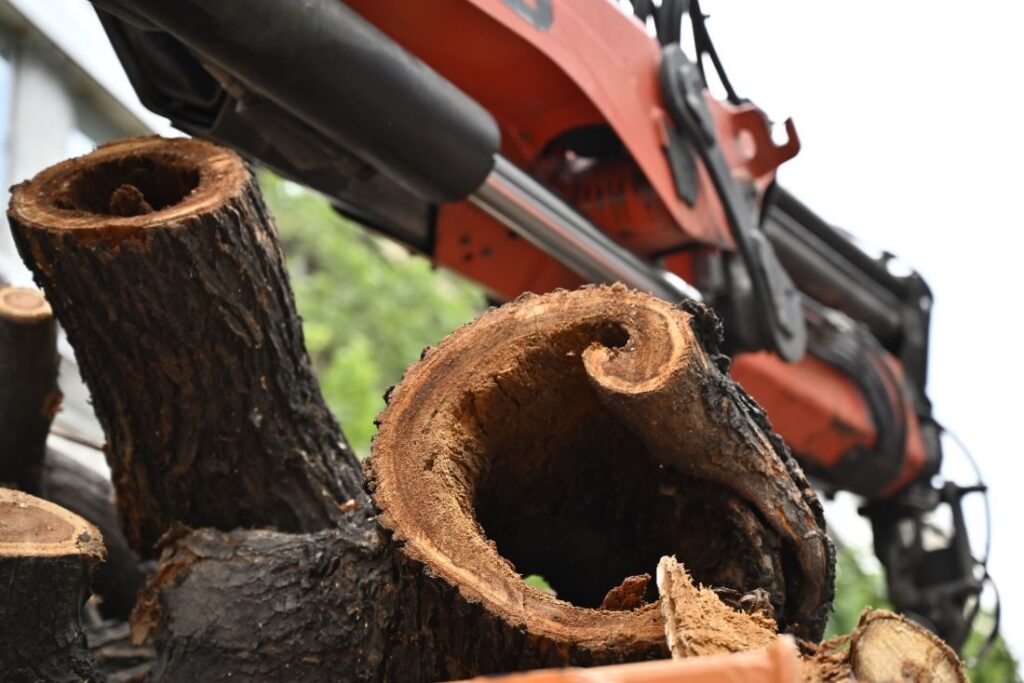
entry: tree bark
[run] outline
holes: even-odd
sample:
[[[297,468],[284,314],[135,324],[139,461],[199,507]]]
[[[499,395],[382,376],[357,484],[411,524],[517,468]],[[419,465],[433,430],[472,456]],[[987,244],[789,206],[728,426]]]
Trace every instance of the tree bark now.
[[[547,666],[603,664],[668,656],[657,596],[633,609],[599,609],[604,597],[627,578],[653,572],[661,555],[677,554],[703,584],[768,595],[783,630],[818,638],[832,593],[832,556],[813,492],[754,404],[716,366],[712,317],[700,308],[686,312],[618,286],[532,296],[487,313],[426,353],[389,397],[367,471],[373,502],[362,492],[360,472],[313,380],[275,232],[248,170],[235,155],[200,141],[124,140],[48,170],[14,190],[10,215],[17,244],[68,331],[105,430],[122,520],[136,549],[151,550],[159,538],[164,556],[133,617],[137,634],[157,640],[153,681],[229,678],[428,681]],[[523,582],[525,573],[542,574],[555,585],[558,599]]]
[[[11,287],[0,287],[0,483],[33,493],[37,492],[51,423],[60,405],[61,397],[57,384],[59,360],[56,348],[56,326],[52,312],[42,293],[35,290]]]
[[[0,669],[4,681],[15,683],[104,681],[87,647],[81,620],[81,608],[90,593],[89,584],[94,568],[105,557],[102,540],[98,531],[82,519],[57,506],[17,491],[0,488],[0,584],[4,590],[0,602]]]
[[[427,681],[406,641],[417,636],[403,621],[395,562],[379,535],[359,524],[310,534],[291,534],[261,530],[216,531],[208,528],[189,533],[168,548],[132,619],[135,643],[153,636],[157,652],[150,681],[294,680],[311,681]]]
[[[325,404],[311,369],[275,229],[251,174],[236,155],[201,141],[133,138],[102,146],[89,156],[60,163],[13,189],[9,218],[17,247],[47,295],[71,342],[107,438],[106,455],[113,473],[122,525],[129,541],[139,553],[152,554],[156,541],[176,521],[200,528],[272,527],[285,531],[317,531],[346,518],[337,501],[365,501],[354,456]]]

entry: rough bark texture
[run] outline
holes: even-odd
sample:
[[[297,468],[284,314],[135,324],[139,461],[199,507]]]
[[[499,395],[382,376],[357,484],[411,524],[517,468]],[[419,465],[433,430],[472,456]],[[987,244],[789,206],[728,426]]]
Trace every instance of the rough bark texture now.
[[[200,141],[134,138],[103,146],[89,156],[61,163],[13,189],[9,220],[19,251],[45,292],[70,339],[107,438],[107,458],[112,470],[122,524],[131,546],[145,554],[174,521],[229,530],[238,527],[273,527],[288,531],[316,531],[344,518],[337,501],[364,500],[354,457],[324,402],[310,366],[274,226],[247,168],[236,155]],[[125,203],[133,188],[145,196],[147,207]]]
[[[0,287],[0,483],[33,493],[37,492],[51,422],[60,405],[61,397],[57,384],[59,359],[56,348],[56,325],[50,308],[40,291],[11,287]]]
[[[166,551],[158,571],[139,604],[133,623],[133,635],[137,641],[154,634],[157,653],[150,681],[225,680],[378,681],[423,680],[416,670],[402,671],[416,660],[392,650],[403,650],[403,633],[395,628],[399,619],[395,565],[377,533],[363,524],[305,535],[244,529],[226,533],[208,529],[189,533]]]
[[[100,530],[107,550],[107,560],[96,570],[93,586],[94,593],[100,598],[98,610],[105,619],[127,620],[135,603],[136,597],[145,582],[145,573],[136,556],[128,546],[117,520],[112,486],[107,479],[63,455],[50,449],[44,463],[39,496],[55,503],[82,517]]]
[[[285,680],[428,681],[550,666],[607,664],[668,656],[659,604],[642,604],[638,581],[618,610],[600,609],[601,601],[625,579],[652,572],[662,554],[677,554],[703,584],[768,595],[782,627],[810,638],[819,635],[831,595],[832,559],[815,497],[751,400],[729,382],[706,349],[709,314],[687,313],[623,288],[592,288],[524,299],[487,313],[427,352],[390,396],[368,470],[380,526],[352,457],[311,375],[276,236],[250,175],[237,157],[204,142],[134,139],[102,147],[90,156],[57,166],[14,190],[10,215],[16,241],[69,333],[107,435],[122,521],[135,548],[148,552],[158,538],[165,554],[133,618],[137,635],[154,637],[158,650],[151,680]],[[540,573],[554,582],[558,598],[525,585],[525,573]]]
[[[104,557],[103,544],[98,531],[82,519],[54,505],[20,492],[0,488],[0,586],[4,587],[0,605],[0,673],[3,681],[13,683],[104,681],[88,649],[81,619],[81,608],[90,594],[89,584],[94,568]]]
[[[688,475],[656,456],[605,407],[595,381],[613,376],[637,378],[632,370],[603,372],[589,368],[600,348],[655,349],[641,367],[678,368],[676,351],[704,358],[692,316],[623,288],[591,288],[532,298],[490,312],[427,352],[390,395],[368,470],[386,534],[359,518],[341,530],[303,538],[258,531],[194,532],[173,542],[135,620],[141,631],[157,633],[158,662],[153,680],[183,680],[202,669],[216,680],[240,675],[280,677],[293,670],[312,680],[328,680],[335,671],[351,672],[349,680],[443,680],[480,674],[567,665],[592,666],[668,656],[662,607],[631,598],[630,609],[597,609],[609,590],[654,567],[666,549],[694,562],[705,584],[764,594],[786,612],[791,630],[814,630],[831,594],[831,554],[803,478],[795,477],[756,423],[742,425],[753,444],[732,452],[758,461],[730,470],[733,477],[785,476],[784,483],[765,488],[763,498],[778,505],[765,511],[723,483]],[[729,392],[727,381],[709,361],[682,365],[694,377],[717,377],[715,387]],[[520,575],[537,572],[552,580],[561,600],[527,586]],[[699,443],[689,428],[654,410],[646,418],[678,431],[684,443]],[[732,611],[709,590],[699,594],[745,624],[756,618]],[[804,545],[819,552],[822,564],[800,565]],[[695,402],[709,411],[719,405],[697,393]],[[756,629],[770,644],[775,631],[763,624]],[[240,599],[223,602],[225,584]],[[352,633],[353,615],[357,615],[364,630]],[[740,412],[752,409],[734,394]],[[276,633],[252,624],[276,624]],[[807,606],[808,591],[821,602]],[[693,459],[712,457],[693,449]],[[756,646],[736,641],[735,650]],[[716,429],[734,429],[724,420]],[[218,602],[218,611],[200,608]],[[331,644],[348,643],[340,653]]]

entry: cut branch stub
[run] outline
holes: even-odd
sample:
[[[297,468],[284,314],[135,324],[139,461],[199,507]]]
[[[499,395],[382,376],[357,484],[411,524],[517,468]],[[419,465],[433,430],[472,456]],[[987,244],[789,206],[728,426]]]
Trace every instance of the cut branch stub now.
[[[0,669],[4,681],[102,681],[87,647],[80,611],[90,593],[90,581],[95,568],[105,557],[102,540],[97,530],[79,517],[57,506],[21,492],[0,488],[0,586],[4,587],[0,605]]]
[[[13,189],[9,219],[19,251],[46,293],[75,350],[108,441],[107,450],[126,536],[136,549],[147,554],[175,519],[195,527],[272,527],[287,531],[316,531],[352,514],[338,508],[348,500],[365,501],[356,461],[325,404],[311,369],[275,229],[251,174],[238,155],[200,140],[152,138],[124,139],[55,166]]]
[[[760,409],[712,363],[696,330],[707,322],[657,299],[616,286],[524,297],[487,313],[428,351],[391,393],[367,467],[368,483],[383,522],[406,557],[514,630],[567,654],[563,661],[603,662],[637,658],[644,652],[664,652],[663,622],[656,603],[631,611],[597,610],[606,594],[629,577],[653,571],[662,555],[677,555],[701,584],[747,592],[761,588],[770,595],[780,627],[808,639],[819,639],[831,604],[834,566],[817,499],[781,442],[770,434]],[[542,574],[557,592],[557,599],[524,583],[523,574]]]
[[[37,290],[13,287],[0,287],[0,482],[30,492],[37,492],[51,423],[61,403],[61,395],[57,383],[59,361],[56,346],[56,327],[51,309],[42,293]]]
[[[896,680],[913,681],[928,681],[934,683],[967,683],[962,663],[952,649],[935,635],[921,626],[890,612],[866,609],[851,637],[849,660],[853,676],[863,683],[883,683]]]

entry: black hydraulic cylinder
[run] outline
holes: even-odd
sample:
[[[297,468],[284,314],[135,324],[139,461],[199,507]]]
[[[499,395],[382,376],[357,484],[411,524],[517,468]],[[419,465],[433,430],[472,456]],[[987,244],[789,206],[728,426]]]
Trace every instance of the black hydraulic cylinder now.
[[[500,134],[494,118],[475,101],[338,0],[96,0],[103,9],[127,17],[142,18],[181,41],[200,56],[256,92],[273,101],[371,165],[428,201],[441,202],[465,198],[485,181],[500,143]]]

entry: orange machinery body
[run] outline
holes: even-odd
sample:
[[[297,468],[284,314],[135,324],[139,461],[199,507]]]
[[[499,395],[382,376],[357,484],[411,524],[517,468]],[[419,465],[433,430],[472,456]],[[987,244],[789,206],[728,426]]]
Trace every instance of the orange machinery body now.
[[[692,281],[695,256],[710,250],[732,251],[733,244],[722,207],[706,170],[697,162],[697,191],[692,206],[678,197],[666,151],[673,124],[663,103],[659,81],[660,48],[639,22],[605,0],[561,0],[554,3],[555,20],[542,27],[528,17],[538,6],[537,0],[419,0],[413,3],[373,0],[345,0],[347,4],[486,108],[500,125],[502,154],[556,190],[616,242]],[[736,357],[732,374],[763,405],[775,428],[799,456],[827,470],[854,447],[872,449],[878,437],[865,401],[852,380],[810,354],[792,365],[767,352]],[[439,206],[433,260],[482,284],[501,299],[510,299],[525,291],[542,292],[581,285],[580,277],[470,204],[461,202]],[[722,103],[708,96],[721,146],[736,179],[753,185],[759,202],[774,179],[776,168],[800,150],[792,122],[786,121],[788,140],[782,147],[773,143],[765,114],[752,105]],[[596,127],[609,128],[627,153],[613,159],[577,160],[558,143],[566,133]],[[917,418],[910,413],[902,473],[881,496],[897,491],[921,470],[926,458]]]

